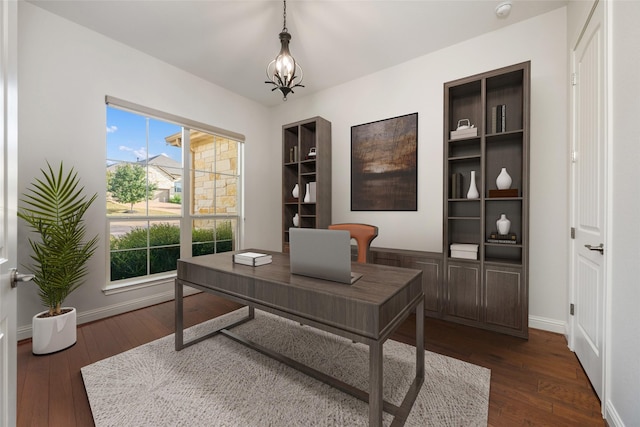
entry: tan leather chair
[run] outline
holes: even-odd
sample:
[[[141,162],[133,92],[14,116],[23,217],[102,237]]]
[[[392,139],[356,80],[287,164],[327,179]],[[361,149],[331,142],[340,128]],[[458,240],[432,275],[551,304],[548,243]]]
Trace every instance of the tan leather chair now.
[[[372,225],[356,223],[342,223],[340,224],[332,224],[328,226],[328,229],[337,230],[345,230],[350,232],[351,238],[355,239],[357,243],[358,253],[357,262],[366,264],[369,254],[371,242],[378,236],[378,227]]]

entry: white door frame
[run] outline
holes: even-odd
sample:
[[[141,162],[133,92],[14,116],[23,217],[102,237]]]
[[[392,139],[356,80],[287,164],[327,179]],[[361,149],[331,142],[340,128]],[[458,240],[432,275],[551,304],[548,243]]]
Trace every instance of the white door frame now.
[[[611,125],[613,122],[613,84],[611,76],[613,76],[612,45],[613,38],[612,31],[613,3],[609,0],[602,0],[604,4],[603,18],[605,39],[604,45],[605,81],[605,130],[606,178],[605,187],[607,195],[605,207],[605,214],[607,219],[613,218],[613,205],[612,201],[613,187],[613,130]],[[603,381],[601,408],[602,415],[606,420],[609,392],[611,385],[611,346],[607,344],[612,333],[611,327],[612,323],[611,317],[613,312],[612,305],[612,271],[610,267],[612,263],[613,233],[612,221],[606,220],[606,239],[604,243],[609,250],[605,251],[605,284],[604,295],[605,293],[603,336],[604,340]]]
[[[18,127],[17,82],[17,39],[18,3],[14,0],[0,0],[0,180],[0,426],[15,426],[17,418],[17,341],[16,332],[17,290],[10,287],[11,269],[15,267],[17,262],[17,138]]]

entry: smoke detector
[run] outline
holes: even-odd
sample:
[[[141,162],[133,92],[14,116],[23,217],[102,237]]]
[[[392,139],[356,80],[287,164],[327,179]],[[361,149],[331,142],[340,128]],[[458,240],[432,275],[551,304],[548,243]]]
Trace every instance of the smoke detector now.
[[[506,18],[510,13],[512,6],[512,1],[510,0],[509,0],[501,2],[496,8],[495,11],[497,17],[500,18]]]

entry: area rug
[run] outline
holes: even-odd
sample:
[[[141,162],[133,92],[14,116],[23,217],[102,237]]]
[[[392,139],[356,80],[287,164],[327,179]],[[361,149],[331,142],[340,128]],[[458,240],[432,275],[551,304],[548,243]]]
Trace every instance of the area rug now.
[[[363,402],[221,335],[203,341],[178,352],[174,351],[174,335],[160,339],[82,368],[82,375],[96,426],[368,426],[368,405]],[[487,426],[490,379],[490,370],[425,350],[425,379],[405,426]],[[364,390],[368,390],[368,346],[256,310],[256,319],[233,329],[235,333]],[[384,399],[399,406],[415,375],[415,348],[389,339],[384,346]],[[188,329],[185,333],[185,340],[246,315],[244,308]],[[383,423],[389,426],[393,417],[385,412]]]

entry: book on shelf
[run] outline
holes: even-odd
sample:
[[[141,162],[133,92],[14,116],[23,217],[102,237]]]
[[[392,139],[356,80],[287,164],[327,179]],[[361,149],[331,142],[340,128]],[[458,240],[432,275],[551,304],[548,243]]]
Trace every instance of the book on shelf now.
[[[487,243],[507,244],[513,244],[513,245],[517,244],[517,242],[512,240],[494,239],[489,239],[488,238]]]
[[[451,198],[454,199],[462,198],[462,174],[458,173],[453,173],[452,175],[451,173],[450,192]]]
[[[297,146],[294,146],[289,149],[289,163],[293,163],[298,161],[298,159]]]
[[[497,127],[496,128],[497,120],[497,106],[493,106],[491,109],[491,130],[490,128],[491,134],[492,134],[496,133]]]
[[[500,133],[506,131],[506,104],[500,104],[492,108],[491,115],[492,113],[491,129],[492,133]]]
[[[272,255],[268,254],[252,252],[244,252],[246,253],[233,254],[233,262],[236,263],[251,266],[258,266],[267,264],[272,262]]]
[[[516,244],[517,242],[517,237],[515,233],[511,233],[503,235],[504,234],[499,234],[495,232],[492,233],[491,232],[487,241],[489,243],[512,244]]]

